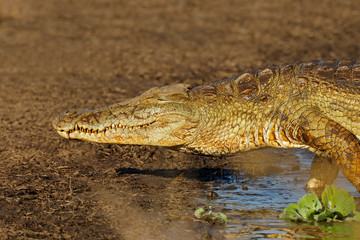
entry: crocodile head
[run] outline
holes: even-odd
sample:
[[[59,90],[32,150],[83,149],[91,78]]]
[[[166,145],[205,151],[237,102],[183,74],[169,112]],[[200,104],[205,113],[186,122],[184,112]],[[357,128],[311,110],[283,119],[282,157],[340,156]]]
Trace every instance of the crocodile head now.
[[[101,109],[78,111],[67,111],[54,119],[53,126],[62,137],[69,139],[76,139],[95,142],[108,143],[145,145],[166,146],[180,146],[188,143],[193,139],[196,132],[199,120],[199,114],[195,111],[189,98],[187,85],[179,84],[164,87],[150,89],[139,96]]]

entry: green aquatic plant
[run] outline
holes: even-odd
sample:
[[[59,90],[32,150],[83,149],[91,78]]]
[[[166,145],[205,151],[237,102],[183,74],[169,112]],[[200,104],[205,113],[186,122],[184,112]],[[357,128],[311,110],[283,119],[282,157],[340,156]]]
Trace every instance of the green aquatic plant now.
[[[316,194],[308,194],[302,197],[298,202],[298,204],[292,204],[285,208],[283,212],[279,217],[285,219],[293,221],[308,222],[324,222],[341,221],[346,219],[348,221],[360,221],[360,212],[355,211],[356,209],[354,200],[353,196],[349,194],[346,190],[339,188],[333,185],[326,187],[321,196],[322,204]]]
[[[227,217],[224,213],[218,212],[214,212],[211,205],[210,207],[209,205],[208,209],[200,208],[196,209],[194,214],[196,218],[207,222],[212,224],[221,225],[226,225],[227,223]]]

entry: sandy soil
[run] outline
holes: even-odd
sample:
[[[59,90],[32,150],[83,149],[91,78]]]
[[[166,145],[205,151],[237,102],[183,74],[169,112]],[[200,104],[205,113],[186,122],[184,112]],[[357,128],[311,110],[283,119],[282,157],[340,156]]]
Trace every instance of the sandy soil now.
[[[224,0],[220,1],[138,0],[131,1],[109,0],[0,0],[0,212],[0,239],[19,239],[223,239],[221,229],[195,220],[192,216],[201,198],[206,196],[209,182],[176,174],[170,178],[145,174],[119,174],[119,169],[133,168],[138,170],[224,168],[231,168],[231,162],[224,159],[190,156],[162,148],[98,144],[65,140],[58,136],[51,125],[52,118],[68,109],[90,109],[105,106],[134,96],[151,87],[184,82],[194,85],[231,76],[244,71],[275,64],[326,58],[356,58],[360,56],[360,6],[356,0],[340,1],[327,0],[321,1],[304,0],[246,1]]]

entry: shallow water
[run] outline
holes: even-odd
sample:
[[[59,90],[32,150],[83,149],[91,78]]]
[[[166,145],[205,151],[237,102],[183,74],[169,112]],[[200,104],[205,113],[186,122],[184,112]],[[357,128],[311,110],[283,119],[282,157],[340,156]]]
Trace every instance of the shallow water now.
[[[296,150],[284,151],[272,149],[270,150],[260,151],[259,153],[253,152],[237,158],[235,156],[230,160],[236,162],[234,169],[238,168],[242,171],[225,171],[222,177],[216,179],[210,190],[215,192],[217,197],[206,202],[215,208],[224,209],[229,221],[226,227],[224,228],[225,236],[230,239],[275,239],[314,238],[337,239],[341,237],[346,237],[346,239],[360,239],[360,223],[347,223],[327,224],[316,226],[292,223],[279,219],[279,215],[290,203],[297,203],[298,199],[308,192],[304,187],[309,177],[309,171],[314,155],[305,150]],[[355,198],[357,205],[360,203],[360,197],[356,190],[348,180],[340,173],[334,184],[349,191]],[[250,166],[258,166],[255,168]]]
[[[213,210],[225,213],[228,218],[228,224],[220,230],[226,239],[301,239],[305,238],[316,239],[360,239],[360,224],[347,222],[343,223],[315,225],[292,223],[279,218],[279,214],[288,206],[293,203],[297,203],[302,196],[308,193],[305,186],[310,176],[310,168],[315,155],[306,150],[282,149],[264,149],[240,154],[226,159],[227,165],[226,169],[216,168],[200,168],[177,170],[141,170],[129,168],[117,170],[118,174],[142,174],[173,178],[180,176],[190,179],[199,180],[205,183],[204,193],[206,197],[198,199],[204,204],[198,208],[212,206]],[[355,197],[355,201],[359,209],[360,201],[360,195],[352,184],[340,173],[333,184],[345,189]]]

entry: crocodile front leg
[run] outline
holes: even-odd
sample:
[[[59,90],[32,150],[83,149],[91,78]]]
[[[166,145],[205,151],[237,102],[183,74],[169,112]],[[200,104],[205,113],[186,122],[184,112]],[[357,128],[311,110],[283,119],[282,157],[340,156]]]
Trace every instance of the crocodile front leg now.
[[[360,143],[356,136],[336,122],[332,120],[316,109],[311,108],[309,109],[296,111],[298,112],[287,127],[287,135],[291,135],[299,142],[309,147],[310,150],[321,156],[329,157],[335,160],[340,170],[344,175],[356,188],[360,193]]]

